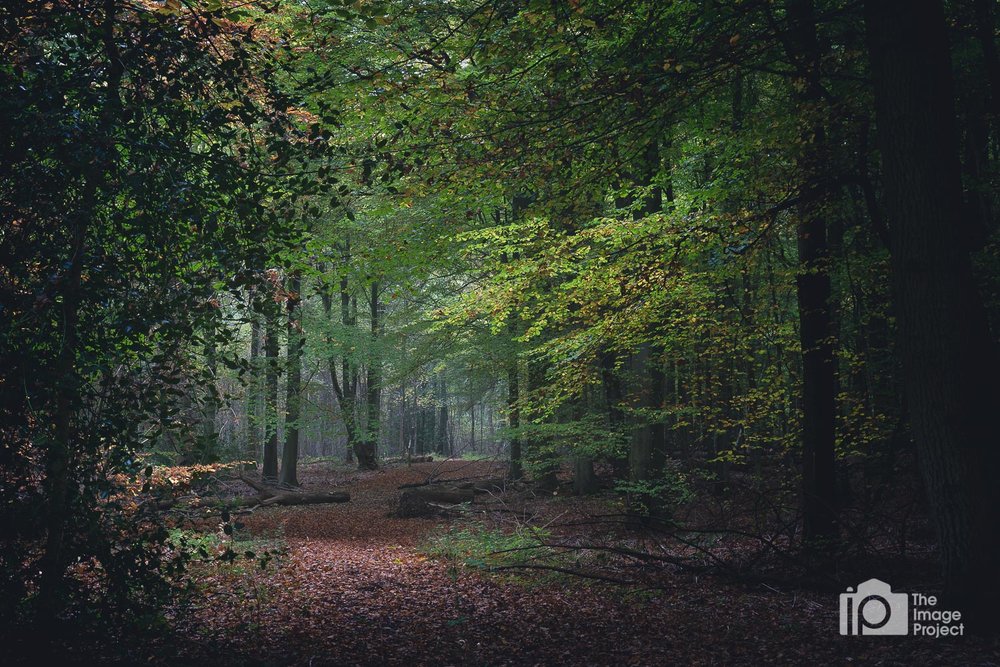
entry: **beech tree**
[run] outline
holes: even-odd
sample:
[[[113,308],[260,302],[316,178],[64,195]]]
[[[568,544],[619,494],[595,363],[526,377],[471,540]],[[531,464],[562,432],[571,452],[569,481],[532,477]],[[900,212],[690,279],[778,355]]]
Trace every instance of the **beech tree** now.
[[[903,387],[911,407],[910,418],[937,527],[948,595],[982,625],[996,618],[995,602],[1000,582],[993,564],[1000,551],[1000,534],[997,530],[998,486],[991,480],[1000,452],[995,445],[991,415],[1000,401],[996,385],[997,349],[969,255],[974,223],[963,201],[960,155],[954,111],[955,96],[944,11],[939,1],[911,3],[866,3],[866,17],[885,187],[900,356],[903,369]]]

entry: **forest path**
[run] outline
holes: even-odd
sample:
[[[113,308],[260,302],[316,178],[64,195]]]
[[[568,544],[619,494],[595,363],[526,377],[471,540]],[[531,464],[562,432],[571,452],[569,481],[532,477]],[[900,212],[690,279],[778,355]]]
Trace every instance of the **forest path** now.
[[[353,499],[345,504],[271,508],[252,514],[245,522],[255,536],[281,535],[288,549],[275,568],[220,571],[199,579],[203,591],[193,608],[178,613],[177,622],[185,643],[172,647],[173,663],[227,665],[522,665],[811,664],[842,663],[849,657],[887,664],[914,662],[942,645],[905,637],[874,642],[869,638],[841,638],[837,633],[835,598],[724,584],[711,579],[677,575],[677,587],[630,597],[622,587],[571,579],[545,584],[519,583],[464,570],[458,572],[420,553],[417,546],[447,521],[391,518],[403,483],[423,481],[433,470],[450,479],[489,473],[490,464],[455,461],[361,473],[334,472],[307,465],[303,482],[310,489],[347,485]],[[965,662],[969,654],[957,654],[953,665]]]

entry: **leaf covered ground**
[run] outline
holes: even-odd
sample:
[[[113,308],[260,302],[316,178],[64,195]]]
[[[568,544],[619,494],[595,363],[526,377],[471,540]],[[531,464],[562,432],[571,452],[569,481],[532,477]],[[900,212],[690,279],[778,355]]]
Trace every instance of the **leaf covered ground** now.
[[[168,611],[169,627],[154,640],[106,647],[107,660],[130,664],[295,665],[455,665],[880,664],[1000,664],[998,645],[983,639],[849,638],[838,635],[838,599],[832,594],[727,580],[660,565],[651,585],[631,586],[539,570],[490,572],[460,560],[428,556],[428,545],[455,527],[481,525],[482,518],[401,519],[390,516],[404,483],[422,482],[431,475],[446,479],[490,475],[490,462],[448,461],[385,469],[374,473],[348,472],[326,464],[305,465],[302,478],[306,488],[347,487],[353,499],[345,504],[263,508],[243,518],[234,539],[237,548],[277,554],[263,569],[255,560],[197,567],[191,573],[194,592]],[[584,499],[556,496],[530,502],[485,502],[500,530],[535,522],[544,526],[565,525],[607,509],[611,496]],[[628,565],[608,560],[605,575],[639,581]],[[561,538],[595,541],[593,523]],[[565,554],[560,562],[572,571],[582,564]]]

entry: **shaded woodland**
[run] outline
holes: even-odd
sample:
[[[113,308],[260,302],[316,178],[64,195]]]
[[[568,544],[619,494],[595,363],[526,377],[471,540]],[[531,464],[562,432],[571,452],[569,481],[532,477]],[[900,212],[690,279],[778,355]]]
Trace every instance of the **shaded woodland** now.
[[[999,10],[994,0],[441,0],[13,0],[0,6],[0,634],[16,665],[50,657],[66,664],[647,664],[1000,663],[1000,441],[993,419],[1000,406],[1000,99]],[[873,621],[839,597],[872,577],[961,613],[948,637],[878,636],[897,626]],[[919,634],[916,596],[903,633]]]

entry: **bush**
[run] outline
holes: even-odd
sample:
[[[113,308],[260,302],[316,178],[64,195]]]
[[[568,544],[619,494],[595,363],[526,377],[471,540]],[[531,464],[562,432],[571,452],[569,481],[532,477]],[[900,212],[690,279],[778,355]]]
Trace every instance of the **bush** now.
[[[633,510],[645,516],[656,514],[669,516],[678,507],[692,501],[695,497],[688,474],[682,470],[679,462],[669,458],[662,472],[657,478],[641,481],[619,481],[615,487],[618,492],[626,494],[629,505]]]

